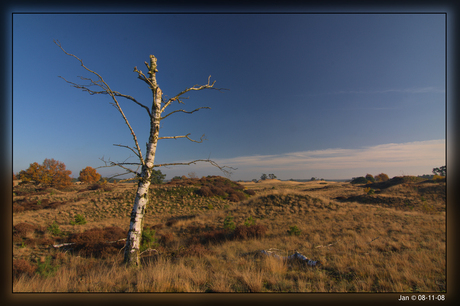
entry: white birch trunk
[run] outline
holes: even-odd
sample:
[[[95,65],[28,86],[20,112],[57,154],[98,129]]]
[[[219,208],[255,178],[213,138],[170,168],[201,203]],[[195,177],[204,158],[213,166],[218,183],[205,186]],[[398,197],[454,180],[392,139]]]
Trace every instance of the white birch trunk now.
[[[124,259],[125,263],[131,266],[139,266],[140,264],[139,257],[143,225],[143,220],[145,215],[146,207],[148,203],[149,187],[151,183],[151,176],[154,164],[155,155],[159,136],[159,131],[161,116],[161,103],[162,91],[157,85],[155,76],[156,68],[156,58],[153,63],[151,55],[150,68],[150,80],[155,87],[151,89],[154,93],[154,99],[152,109],[151,127],[150,132],[149,142],[147,145],[147,149],[145,161],[142,171],[131,216],[130,227],[125,248]]]

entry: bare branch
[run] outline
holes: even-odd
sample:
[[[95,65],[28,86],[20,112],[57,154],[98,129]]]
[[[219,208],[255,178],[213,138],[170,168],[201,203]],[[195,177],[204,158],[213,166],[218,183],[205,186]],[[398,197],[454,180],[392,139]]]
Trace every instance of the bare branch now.
[[[189,134],[181,136],[173,136],[159,137],[158,140],[163,139],[171,139],[186,138],[191,141],[194,142],[200,143],[204,140],[207,140],[203,137],[205,137],[205,134],[202,135],[200,139],[200,141],[197,141],[192,139],[188,137],[191,133],[189,133]]]
[[[180,110],[176,110],[168,114],[163,117],[160,118],[161,120],[166,118],[172,114],[175,113],[179,112],[183,112],[188,114],[192,114],[192,113],[197,111],[201,109],[212,109],[209,107],[200,107],[194,110],[189,112],[181,109]]]
[[[91,84],[85,85],[78,84],[67,80],[63,77],[59,76],[61,78],[65,81],[70,84],[74,87],[82,90],[89,93],[90,95],[101,94],[110,94],[104,87],[103,85],[97,83],[100,81],[95,81],[89,78],[84,78],[86,77],[78,76],[83,80],[87,80],[91,82]],[[123,97],[132,101],[146,110],[150,118],[151,116],[152,118],[149,108],[136,100],[136,99],[131,96],[123,94],[120,93],[116,91],[112,91],[113,95],[116,96]],[[90,86],[98,86],[104,89],[103,91],[95,91],[88,88]],[[110,103],[113,105],[118,109],[117,107],[114,103]]]
[[[105,161],[104,158],[100,158],[100,160],[104,162],[105,166],[100,166],[95,169],[104,168],[117,166],[124,169],[129,172],[125,173],[125,174],[130,173],[132,173],[136,175],[136,176],[140,176],[141,174],[128,168],[123,166],[124,165],[136,165],[138,166],[137,170],[141,166],[143,165],[139,163],[128,163],[124,162],[120,163],[111,161]]]
[[[139,157],[139,156],[135,151],[134,149],[128,146],[119,144],[112,144],[115,146],[124,147],[130,149],[132,151],[133,151],[134,154]]]
[[[155,85],[152,83],[150,79],[146,77],[144,73],[140,70],[137,69],[137,66],[135,66],[133,71],[138,73],[138,78],[147,83],[148,84],[150,89],[155,89]]]
[[[184,90],[172,98],[169,99],[162,108],[161,111],[162,112],[164,111],[167,106],[168,106],[173,102],[177,100],[181,103],[179,97],[188,92],[193,90],[198,91],[204,89],[213,89],[221,91],[222,90],[227,90],[229,89],[219,88],[215,88],[213,87],[216,81],[215,81],[211,84],[210,85],[210,80],[211,76],[209,76],[208,79],[208,83],[204,85],[198,85],[198,84]]]
[[[76,56],[65,51],[62,47],[59,41],[53,40],[56,45],[59,46],[62,51],[67,55],[71,56],[75,58],[80,62],[82,67],[89,72],[90,72],[97,76],[99,79],[98,81],[94,81],[89,79],[93,85],[97,85],[103,89],[111,96],[113,100],[116,105],[116,107],[122,116],[131,132],[134,141],[137,149],[139,158],[143,166],[145,163],[143,159],[142,154],[138,144],[137,137],[134,132],[129,122],[121,108],[116,98],[116,94],[111,89],[108,85],[99,74],[91,70],[84,65],[82,60]],[[83,87],[77,87],[89,92],[89,89],[83,89]],[[78,84],[74,84],[78,86]]]
[[[195,160],[190,162],[184,163],[170,163],[154,165],[153,167],[160,167],[176,165],[186,165],[195,164],[198,162],[207,162],[216,167],[223,172],[226,176],[229,176],[233,173],[229,170],[226,169],[237,170],[237,168],[235,168],[227,166],[220,166],[215,162],[211,160],[207,159],[205,160]]]

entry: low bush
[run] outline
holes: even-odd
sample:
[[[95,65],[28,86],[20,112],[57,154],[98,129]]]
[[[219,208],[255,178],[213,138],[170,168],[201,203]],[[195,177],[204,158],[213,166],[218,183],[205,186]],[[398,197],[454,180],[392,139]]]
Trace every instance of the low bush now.
[[[365,177],[356,177],[352,179],[351,184],[367,184],[367,180],[368,181]]]
[[[37,269],[37,267],[32,265],[27,261],[23,259],[13,259],[13,278],[18,278],[22,275],[24,274],[30,277],[32,277]]]
[[[71,225],[83,225],[87,223],[87,222],[84,216],[79,214],[78,213],[75,217],[75,220],[70,222]]]
[[[59,236],[61,234],[61,230],[59,229],[59,225],[58,225],[55,220],[53,223],[48,226],[47,231],[51,233],[51,234],[55,236]]]
[[[232,217],[230,213],[224,220],[224,229],[227,230],[233,231],[235,228],[236,227]]]
[[[197,189],[197,194],[201,195],[199,196],[209,197],[213,196],[213,194],[210,188],[206,186],[202,186],[198,191]]]
[[[287,231],[289,235],[293,235],[298,236],[301,234],[301,230],[295,225],[293,227],[292,225],[288,231]]]
[[[248,190],[244,190],[245,193],[249,195],[255,195],[255,191],[251,189],[246,189]]]
[[[151,229],[145,228],[144,228],[142,232],[141,244],[140,249],[139,251],[142,252],[150,248],[154,247],[156,240],[155,235],[156,231]]]
[[[262,225],[251,225],[249,226],[238,226],[235,230],[233,234],[233,238],[236,239],[242,240],[252,238],[259,238],[263,237],[266,233],[267,229],[268,228]]]
[[[68,242],[75,243],[73,250],[82,256],[103,258],[107,258],[109,255],[116,254],[125,246],[125,241],[116,241],[127,237],[127,232],[117,227],[109,227],[104,229],[94,228],[84,231],[86,232],[73,234],[69,237]]]
[[[169,244],[173,241],[174,241],[174,235],[171,233],[165,233],[167,234],[160,235],[159,243],[163,245],[163,246],[167,246]]]
[[[13,227],[13,236],[24,237],[28,234],[33,232],[38,229],[38,227],[34,225],[26,223],[19,223]]]

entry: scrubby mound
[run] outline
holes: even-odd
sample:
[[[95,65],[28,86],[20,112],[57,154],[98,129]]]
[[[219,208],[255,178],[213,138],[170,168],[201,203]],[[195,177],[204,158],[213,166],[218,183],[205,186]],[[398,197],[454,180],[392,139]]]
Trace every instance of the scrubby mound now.
[[[245,190],[245,187],[238,183],[222,177],[218,176],[209,176],[207,177],[203,177],[200,179],[195,178],[191,179],[188,178],[176,179],[169,182],[165,185],[182,186],[195,186],[200,188],[194,192],[198,195],[204,197],[211,197],[218,196],[233,202],[238,202],[246,199],[245,193],[250,196],[256,193],[252,190]]]
[[[408,183],[419,183],[427,180],[425,180],[425,179],[413,176],[396,176],[398,177],[393,177],[393,178],[386,181],[380,182],[376,182],[364,185],[366,186],[364,187],[369,187],[379,189],[385,189],[396,185]]]

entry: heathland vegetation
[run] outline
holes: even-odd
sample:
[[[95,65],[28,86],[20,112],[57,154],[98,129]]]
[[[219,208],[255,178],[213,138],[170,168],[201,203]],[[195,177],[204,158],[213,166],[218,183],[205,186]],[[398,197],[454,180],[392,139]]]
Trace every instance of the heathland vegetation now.
[[[80,178],[89,178],[87,183],[54,185],[47,178],[54,168],[66,171],[57,161],[32,166],[48,175],[33,175],[33,171],[23,171],[18,177],[25,180],[13,187],[13,292],[20,292],[446,292],[446,207],[445,178],[425,179],[409,176],[386,179],[364,177],[367,181],[360,183],[321,181],[298,182],[267,179],[257,182],[235,182],[222,177],[178,177],[166,183],[151,184],[141,247],[142,266],[137,270],[123,264],[123,254],[136,187],[135,183],[111,183],[99,180],[92,169],[80,172]],[[303,261],[285,260],[262,254],[262,250],[285,257],[298,252],[319,263],[313,267]],[[36,181],[43,177],[44,182],[32,184],[27,172]]]

